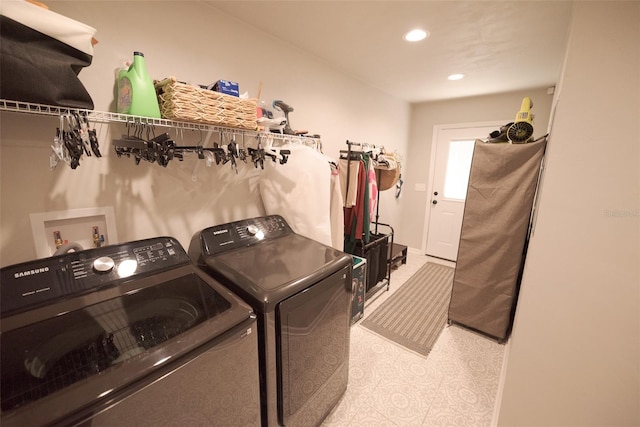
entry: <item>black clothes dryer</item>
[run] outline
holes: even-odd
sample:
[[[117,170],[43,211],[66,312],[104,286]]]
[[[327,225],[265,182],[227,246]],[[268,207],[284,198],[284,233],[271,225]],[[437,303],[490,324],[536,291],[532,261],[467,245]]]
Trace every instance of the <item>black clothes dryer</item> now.
[[[226,288],[194,266],[182,246],[172,237],[150,239],[71,253],[9,266],[1,269],[1,332],[0,336],[1,426],[104,426],[181,425],[236,426],[259,425],[261,419],[256,319],[250,307]]]
[[[340,400],[347,387],[349,359],[352,260],[351,256],[293,232],[282,217],[274,215],[244,220],[208,228],[194,235],[188,252],[194,262],[250,304],[258,317],[261,380],[262,426],[310,426],[319,425]]]

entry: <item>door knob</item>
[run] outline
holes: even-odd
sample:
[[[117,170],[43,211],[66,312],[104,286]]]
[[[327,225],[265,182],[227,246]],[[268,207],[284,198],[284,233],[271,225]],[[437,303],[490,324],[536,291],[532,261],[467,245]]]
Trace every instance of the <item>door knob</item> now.
[[[437,190],[435,193],[434,191],[434,196],[437,196],[438,194]]]
[[[438,203],[437,200],[433,200],[432,203],[434,205],[436,205]]]

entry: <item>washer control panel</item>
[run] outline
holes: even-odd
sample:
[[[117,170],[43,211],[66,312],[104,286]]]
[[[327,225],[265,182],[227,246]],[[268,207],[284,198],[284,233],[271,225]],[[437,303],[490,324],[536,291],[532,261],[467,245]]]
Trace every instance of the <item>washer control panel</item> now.
[[[113,286],[123,281],[153,274],[191,262],[188,256],[178,241],[169,236],[149,239],[75,252],[14,265],[2,268],[1,272],[0,301],[2,316],[63,297],[74,295],[109,286]]]
[[[260,217],[243,220],[208,228],[201,231],[194,239],[191,244],[191,250],[201,251],[204,255],[210,255],[252,245],[257,244],[265,240],[273,239],[293,233],[286,221],[280,215],[269,215],[271,216]],[[194,248],[194,245],[201,245],[201,248]]]

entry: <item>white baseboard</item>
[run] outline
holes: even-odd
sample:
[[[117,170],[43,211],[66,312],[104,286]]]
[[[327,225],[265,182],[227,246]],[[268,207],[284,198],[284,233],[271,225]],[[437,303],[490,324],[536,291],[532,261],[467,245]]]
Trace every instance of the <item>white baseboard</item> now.
[[[493,427],[497,427],[499,419],[501,404],[502,401],[506,376],[511,339],[509,339],[505,344],[502,366],[497,393],[495,399],[494,408],[492,416],[491,425]]]

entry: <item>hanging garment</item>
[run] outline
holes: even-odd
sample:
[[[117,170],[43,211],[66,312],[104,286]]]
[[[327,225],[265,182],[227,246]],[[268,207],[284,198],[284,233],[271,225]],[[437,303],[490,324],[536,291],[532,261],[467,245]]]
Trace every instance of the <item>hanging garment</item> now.
[[[352,253],[355,249],[356,241],[362,239],[364,226],[365,207],[365,191],[360,191],[360,189],[365,189],[367,170],[362,160],[358,170],[358,197],[354,206],[344,208],[345,248],[345,252]]]
[[[295,232],[315,240],[328,246],[332,246],[331,217],[330,211],[331,177],[331,168],[327,159],[323,154],[309,147],[293,144],[280,148],[290,150],[291,154],[286,164],[282,165],[269,161],[265,163],[264,171],[260,174],[259,185],[260,194],[267,214],[278,214],[282,216]]]
[[[371,157],[367,154],[363,154],[363,166],[364,182],[361,182],[361,191],[364,191],[362,202],[363,203],[362,210],[362,230],[356,230],[361,234],[357,234],[365,243],[369,243],[371,226],[370,205],[371,199],[370,199],[369,176],[369,166],[371,162]]]
[[[340,159],[339,164],[340,182],[342,193],[344,197],[344,207],[351,207],[355,205],[357,200],[358,184],[358,173],[361,162],[358,160],[351,160],[350,165],[346,159]],[[348,193],[347,190],[347,178],[349,178],[348,183]]]
[[[343,250],[344,246],[344,232],[343,203],[343,197],[340,182],[340,178],[339,169],[331,168],[330,195],[330,217],[331,229],[332,247],[338,250]]]
[[[378,201],[378,188],[377,184],[376,171],[374,167],[374,161],[369,162],[368,176],[369,200],[369,216],[370,222],[373,222],[376,217],[376,209]]]

